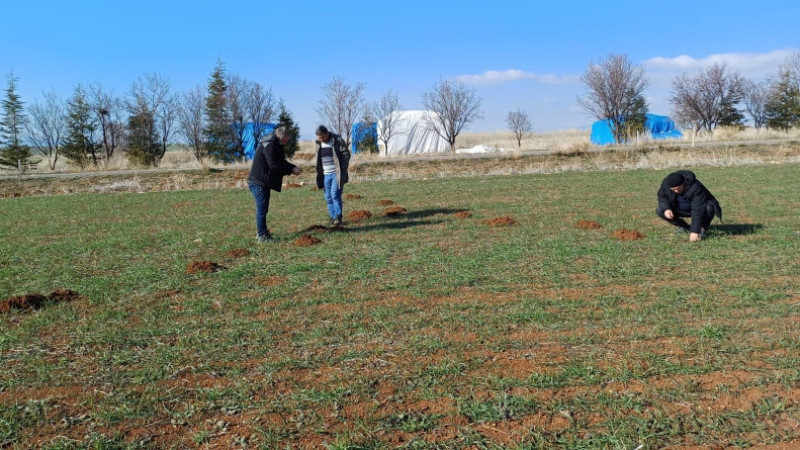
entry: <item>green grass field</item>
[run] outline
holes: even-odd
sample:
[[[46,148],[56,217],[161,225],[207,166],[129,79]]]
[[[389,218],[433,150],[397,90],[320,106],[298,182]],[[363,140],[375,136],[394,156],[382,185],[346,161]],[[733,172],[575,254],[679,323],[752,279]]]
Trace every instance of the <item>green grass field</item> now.
[[[304,248],[294,243],[309,226],[326,222],[323,195],[304,186],[273,195],[268,222],[279,242],[255,245],[254,204],[247,189],[47,196],[0,199],[0,299],[71,288],[81,297],[35,310],[0,313],[0,448],[181,448],[208,447],[370,449],[393,448],[636,448],[800,445],[800,249],[798,165],[696,169],[697,177],[717,196],[725,211],[725,223],[713,222],[709,239],[693,244],[655,216],[657,186],[668,171],[636,171],[369,182],[348,185],[345,211],[370,210],[372,218],[346,222],[347,232],[310,231],[322,243]],[[215,273],[186,273],[191,262],[213,261],[225,268]],[[380,200],[391,200],[408,211],[396,218],[384,217]],[[642,240],[615,240],[612,233],[623,228],[645,234]],[[596,221],[603,227],[589,230],[575,227],[579,220]],[[493,226],[488,222],[508,215],[517,225]],[[232,256],[236,249],[249,249],[249,256]]]

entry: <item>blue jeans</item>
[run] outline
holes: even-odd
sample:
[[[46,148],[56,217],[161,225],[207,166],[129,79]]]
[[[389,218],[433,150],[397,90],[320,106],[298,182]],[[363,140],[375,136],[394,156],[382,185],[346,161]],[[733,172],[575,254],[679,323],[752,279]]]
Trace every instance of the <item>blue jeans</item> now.
[[[255,200],[256,206],[256,221],[258,237],[264,237],[269,235],[269,231],[266,224],[266,216],[268,212],[270,196],[270,189],[263,186],[251,183],[249,186],[251,192]]]
[[[324,195],[331,218],[334,219],[342,215],[342,191],[338,185],[337,176],[334,172],[333,174],[324,174]]]

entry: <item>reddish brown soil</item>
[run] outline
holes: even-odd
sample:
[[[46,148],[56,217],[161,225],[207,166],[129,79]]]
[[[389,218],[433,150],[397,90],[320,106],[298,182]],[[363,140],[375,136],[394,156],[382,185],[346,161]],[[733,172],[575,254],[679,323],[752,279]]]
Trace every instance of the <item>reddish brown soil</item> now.
[[[617,230],[612,233],[612,237],[625,241],[630,240],[639,240],[647,237],[642,233],[636,230],[631,230],[623,228],[618,230]]]
[[[598,223],[599,222],[588,220],[581,220],[576,223],[577,228],[590,230],[591,229],[599,229],[603,227]]]
[[[360,199],[364,198],[360,195],[354,194],[347,194],[343,196],[343,199]]]
[[[296,245],[303,247],[307,247],[319,244],[323,241],[315,237],[308,235],[303,235],[295,241]]]
[[[283,276],[279,276],[275,275],[277,276],[272,276],[261,279],[257,281],[260,286],[268,287],[281,285],[287,281],[287,277]]]
[[[32,310],[39,309],[49,304],[53,304],[61,302],[68,302],[76,299],[80,296],[77,292],[66,289],[64,290],[55,290],[50,295],[46,296],[39,294],[29,294],[15,297],[11,297],[0,303],[0,313],[8,312],[13,309],[22,310]]]
[[[455,212],[454,217],[461,219],[471,218],[472,214],[470,211],[460,211],[456,213]]]
[[[191,263],[188,267],[186,271],[187,274],[204,273],[213,273],[226,268],[215,262],[209,261],[196,261]]]
[[[395,204],[395,202],[391,200],[380,200],[377,204],[377,206],[387,206]]]
[[[289,183],[284,186],[284,187],[288,189],[297,188],[303,187],[302,186],[301,184],[293,183]]]
[[[396,217],[406,213],[407,211],[405,208],[401,207],[390,207],[385,210],[383,214],[387,217]]]
[[[236,258],[245,257],[250,255],[250,251],[246,249],[235,249],[226,253],[227,258]]]
[[[485,223],[490,226],[512,226],[517,225],[517,221],[510,216],[500,216],[502,217],[497,217],[486,221]]]
[[[350,220],[361,220],[366,219],[371,217],[372,215],[369,211],[365,210],[357,210],[350,212],[347,217]]]

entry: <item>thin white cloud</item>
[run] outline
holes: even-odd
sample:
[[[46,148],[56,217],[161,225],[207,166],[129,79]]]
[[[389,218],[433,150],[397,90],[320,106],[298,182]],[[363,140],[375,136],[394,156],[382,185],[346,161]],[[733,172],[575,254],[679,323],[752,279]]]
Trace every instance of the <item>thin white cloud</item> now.
[[[724,64],[729,68],[738,71],[747,76],[757,76],[777,72],[778,68],[786,62],[788,56],[797,51],[792,49],[782,49],[764,53],[723,53],[710,55],[700,59],[685,55],[670,58],[664,57],[656,57],[644,62],[648,70],[671,72],[695,72],[710,67],[715,63]]]
[[[492,85],[508,83],[523,80],[531,80],[538,83],[553,85],[562,84],[575,81],[579,78],[574,76],[541,75],[520,70],[514,69],[503,71],[487,71],[482,74],[476,75],[460,75],[455,77],[455,79],[465,84],[472,85]]]

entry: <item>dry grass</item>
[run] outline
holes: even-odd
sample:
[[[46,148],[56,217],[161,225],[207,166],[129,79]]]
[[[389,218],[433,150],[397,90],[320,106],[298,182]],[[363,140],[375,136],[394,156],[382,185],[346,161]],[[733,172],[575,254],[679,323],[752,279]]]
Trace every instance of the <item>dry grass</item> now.
[[[635,162],[627,161],[624,167],[637,168],[664,168],[682,165],[708,165],[757,164],[770,162],[768,155],[761,155],[755,158],[742,158],[737,149],[731,147],[729,143],[770,140],[783,140],[786,150],[777,152],[780,157],[791,157],[796,151],[793,143],[800,140],[800,127],[787,131],[747,128],[742,130],[729,127],[720,127],[711,133],[700,132],[694,136],[688,131],[682,138],[665,141],[654,141],[646,138],[623,148],[631,150],[656,147],[661,148],[676,144],[693,144],[721,143],[722,149],[711,155],[707,152],[698,153],[694,151],[681,152],[677,160],[675,153],[663,154],[652,152],[642,156]],[[524,137],[519,148],[512,132],[502,131],[490,133],[462,133],[457,139],[457,148],[472,148],[480,145],[488,147],[504,149],[507,155],[513,156],[521,152],[546,152],[553,155],[573,155],[600,148],[590,144],[590,134],[588,130],[571,129],[544,133],[535,133]],[[54,170],[49,169],[45,160],[40,163],[34,173],[115,171],[137,169],[123,154],[119,153],[109,161],[102,161],[100,165],[82,169],[74,167],[64,158],[60,158]],[[165,155],[158,168],[165,169],[200,169],[219,168],[224,166],[207,160],[199,163],[190,150],[176,144]],[[304,165],[312,158],[315,146],[312,140],[300,142],[300,149],[294,158],[294,162]],[[353,163],[379,161],[386,159],[376,154],[360,154]],[[586,169],[582,166],[572,168],[561,165],[560,170],[570,171]],[[243,161],[226,167],[249,167],[249,162]],[[0,170],[0,174],[12,175],[16,171]],[[406,159],[401,156],[392,159]],[[441,155],[429,155],[433,158]],[[614,168],[619,168],[615,162]]]

